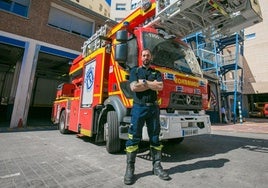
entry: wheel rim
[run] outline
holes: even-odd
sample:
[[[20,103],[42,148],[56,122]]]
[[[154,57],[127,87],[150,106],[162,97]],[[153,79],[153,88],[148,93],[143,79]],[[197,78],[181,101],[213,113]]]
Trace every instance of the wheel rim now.
[[[61,114],[60,119],[59,126],[60,130],[65,130],[65,121],[64,123],[65,119],[65,114]],[[63,111],[62,113],[64,113]]]
[[[106,142],[108,139],[108,123],[105,123],[104,126],[104,136]]]
[[[61,120],[60,122],[60,129],[63,130],[64,128],[64,124]]]

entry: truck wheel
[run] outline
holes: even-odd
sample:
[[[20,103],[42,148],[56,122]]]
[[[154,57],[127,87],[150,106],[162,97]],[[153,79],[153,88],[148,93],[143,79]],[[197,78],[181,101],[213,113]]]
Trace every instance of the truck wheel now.
[[[106,150],[110,153],[115,153],[120,151],[121,146],[119,136],[119,123],[116,112],[114,111],[109,111],[107,114],[107,122],[105,125],[105,131],[106,145]]]
[[[63,110],[60,115],[59,124],[59,130],[61,134],[65,134],[69,132],[68,131],[66,128],[66,124],[65,126],[66,122],[65,123],[66,116],[66,112],[67,111]]]

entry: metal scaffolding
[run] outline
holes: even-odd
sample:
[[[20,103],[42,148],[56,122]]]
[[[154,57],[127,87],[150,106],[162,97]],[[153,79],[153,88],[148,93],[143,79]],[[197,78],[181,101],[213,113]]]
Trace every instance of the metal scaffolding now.
[[[232,119],[233,123],[237,122],[239,116],[239,120],[242,124],[241,100],[242,102],[243,64],[243,49],[244,33],[242,32],[236,33],[230,36],[225,36],[221,38],[207,38],[201,31],[183,38],[185,42],[188,43],[195,52],[200,61],[200,65],[203,71],[208,74],[216,76],[219,80],[220,86],[220,98],[222,99],[218,104],[218,110],[221,104],[229,109],[229,119]]]

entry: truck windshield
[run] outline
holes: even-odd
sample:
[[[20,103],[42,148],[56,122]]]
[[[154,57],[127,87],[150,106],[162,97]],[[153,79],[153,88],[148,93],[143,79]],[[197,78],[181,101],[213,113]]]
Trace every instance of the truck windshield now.
[[[159,66],[165,67],[182,72],[190,74],[199,75],[201,76],[202,74],[199,63],[198,62],[193,52],[190,48],[183,45],[171,39],[166,39],[157,34],[153,33],[145,32],[143,34],[143,42],[144,48],[148,48],[152,51],[153,57],[153,62],[152,64]]]

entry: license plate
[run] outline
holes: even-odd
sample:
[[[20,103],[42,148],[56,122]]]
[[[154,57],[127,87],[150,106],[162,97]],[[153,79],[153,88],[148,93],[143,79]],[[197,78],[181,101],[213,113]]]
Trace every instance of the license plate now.
[[[185,136],[197,135],[198,133],[198,129],[196,128],[194,129],[183,129],[182,131],[182,135]]]

